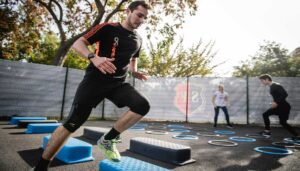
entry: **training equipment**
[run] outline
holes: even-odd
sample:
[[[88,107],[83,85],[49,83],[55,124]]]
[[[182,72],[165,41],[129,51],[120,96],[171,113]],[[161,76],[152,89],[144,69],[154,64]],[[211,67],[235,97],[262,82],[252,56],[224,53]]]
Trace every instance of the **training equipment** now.
[[[171,171],[169,170],[156,165],[145,162],[140,160],[129,157],[122,157],[120,161],[118,162],[114,162],[107,159],[100,161],[99,166],[99,171]]]
[[[295,143],[283,142],[274,142],[271,144],[277,147],[284,148],[300,148],[300,144]]]
[[[147,127],[149,125],[146,123],[137,123],[133,126],[136,127]]]
[[[253,149],[256,151],[264,154],[273,155],[279,155],[284,156],[289,155],[293,153],[293,151],[283,148],[272,147],[264,146],[260,146],[262,147],[257,147]]]
[[[213,131],[217,134],[226,135],[231,135],[236,133],[234,131],[222,130],[215,130],[217,131]]]
[[[180,134],[182,135],[177,135],[171,136],[176,139],[187,140],[196,140],[199,138],[197,136],[189,135],[184,135]]]
[[[168,125],[168,128],[185,128],[185,126],[183,125],[172,124]]]
[[[182,133],[186,132],[190,132],[190,130],[184,129],[170,129],[170,132],[178,132]]]
[[[17,125],[19,122],[19,120],[47,120],[47,117],[12,117],[10,123],[13,124]]]
[[[296,143],[299,144],[300,142],[300,140],[294,140],[291,138],[284,138],[284,141],[292,143]]]
[[[27,134],[42,133],[50,133],[54,132],[55,129],[61,125],[61,123],[47,123],[43,124],[29,124],[26,131]]]
[[[95,127],[85,127],[83,131],[83,136],[91,140],[96,141],[99,139],[106,133],[110,130],[109,128]]]
[[[224,137],[219,134],[217,134],[209,132],[198,132],[197,135],[209,137]]]
[[[212,140],[208,141],[208,145],[209,144],[217,146],[232,147],[238,146],[238,143],[232,141],[224,140]]]
[[[151,129],[160,130],[164,130],[168,128],[166,126],[154,125],[150,125],[152,126],[148,126],[147,129]]]
[[[148,157],[162,161],[179,165],[184,165],[190,163],[195,162],[195,160],[191,158],[191,147],[164,141],[159,140],[145,137],[135,137],[130,140],[130,146],[129,150]]]
[[[136,131],[143,131],[146,129],[144,127],[138,126],[133,126],[131,127],[127,130]]]
[[[247,138],[248,137],[259,139],[263,139],[270,138],[270,136],[268,135],[254,134],[246,134]]]
[[[58,121],[56,120],[19,120],[18,127],[21,128],[27,128],[28,124],[35,123],[58,123]]]
[[[145,133],[150,134],[161,135],[165,135],[169,133],[167,131],[157,130],[147,130],[149,131],[145,131]]]
[[[93,156],[92,155],[92,145],[88,143],[71,137],[67,141],[60,151],[58,153],[56,156],[56,158],[68,164],[74,163],[85,162],[94,160]],[[49,140],[51,136],[49,135],[48,135],[44,137],[43,140],[42,148],[45,149]]]
[[[234,136],[235,137],[230,137],[229,139],[234,141],[241,142],[254,142],[257,140],[253,138],[242,137]]]

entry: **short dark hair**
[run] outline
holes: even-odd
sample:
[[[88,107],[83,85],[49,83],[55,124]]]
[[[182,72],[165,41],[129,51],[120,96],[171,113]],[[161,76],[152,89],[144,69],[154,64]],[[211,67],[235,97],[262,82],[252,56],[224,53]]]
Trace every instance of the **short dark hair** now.
[[[259,75],[259,79],[272,81],[272,77],[268,74],[264,74],[260,76]]]
[[[130,8],[130,11],[133,11],[139,7],[137,6],[141,6],[140,5],[146,9],[151,9],[151,7],[144,1],[133,1],[128,7],[129,10]]]

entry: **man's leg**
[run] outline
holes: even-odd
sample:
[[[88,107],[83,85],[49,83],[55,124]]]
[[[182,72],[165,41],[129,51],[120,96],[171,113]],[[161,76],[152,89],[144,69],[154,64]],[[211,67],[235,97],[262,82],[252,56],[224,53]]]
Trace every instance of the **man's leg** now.
[[[265,112],[263,113],[263,117],[265,126],[265,130],[261,132],[261,134],[266,135],[271,135],[270,130],[270,121],[269,116],[274,115],[275,115],[275,111],[276,113],[275,109],[269,108],[271,109],[269,109]]]
[[[281,119],[283,118],[279,117],[280,121],[280,124],[288,131],[295,137],[298,137],[298,134],[293,127],[288,124],[286,119]]]
[[[215,110],[214,123],[214,127],[217,127],[217,123],[219,112],[219,107],[217,106],[213,109]]]
[[[293,127],[288,124],[287,121],[289,118],[290,111],[291,107],[289,103],[284,103],[286,104],[283,104],[279,106],[278,105],[279,110],[280,114],[279,112],[279,117],[280,123],[285,129],[293,135],[293,137],[295,137],[299,138],[299,135],[298,134]]]
[[[63,146],[71,134],[77,130],[87,119],[91,113],[92,107],[84,105],[73,104],[71,109],[70,114],[64,125],[57,128],[51,136],[51,137],[43,153],[41,158],[35,168],[34,171],[47,171],[51,163],[55,156]]]
[[[117,120],[112,129],[98,140],[98,144],[104,152],[105,157],[111,160],[119,160],[121,156],[120,155],[116,147],[117,140],[116,139],[121,133],[129,128],[143,118],[147,114],[150,109],[150,106],[148,100],[131,86],[130,84],[126,83],[121,86],[114,89],[113,93],[106,97],[119,107],[123,107],[126,106],[130,108],[130,110],[126,112]]]

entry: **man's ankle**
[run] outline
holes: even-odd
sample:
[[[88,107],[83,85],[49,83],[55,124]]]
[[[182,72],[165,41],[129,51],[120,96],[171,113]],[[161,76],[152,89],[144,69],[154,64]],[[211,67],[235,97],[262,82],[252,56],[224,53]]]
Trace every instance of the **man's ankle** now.
[[[35,167],[34,171],[47,171],[51,163],[51,160],[43,159],[45,158],[41,157],[38,163]]]

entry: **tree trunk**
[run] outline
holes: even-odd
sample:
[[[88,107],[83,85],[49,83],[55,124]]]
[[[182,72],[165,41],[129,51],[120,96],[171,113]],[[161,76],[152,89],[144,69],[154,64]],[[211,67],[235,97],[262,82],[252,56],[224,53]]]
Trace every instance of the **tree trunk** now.
[[[52,64],[58,66],[63,66],[65,59],[66,55],[71,47],[75,41],[87,32],[87,31],[84,32],[76,36],[71,38],[64,42],[61,42],[59,48],[56,50],[55,55],[52,61]]]

